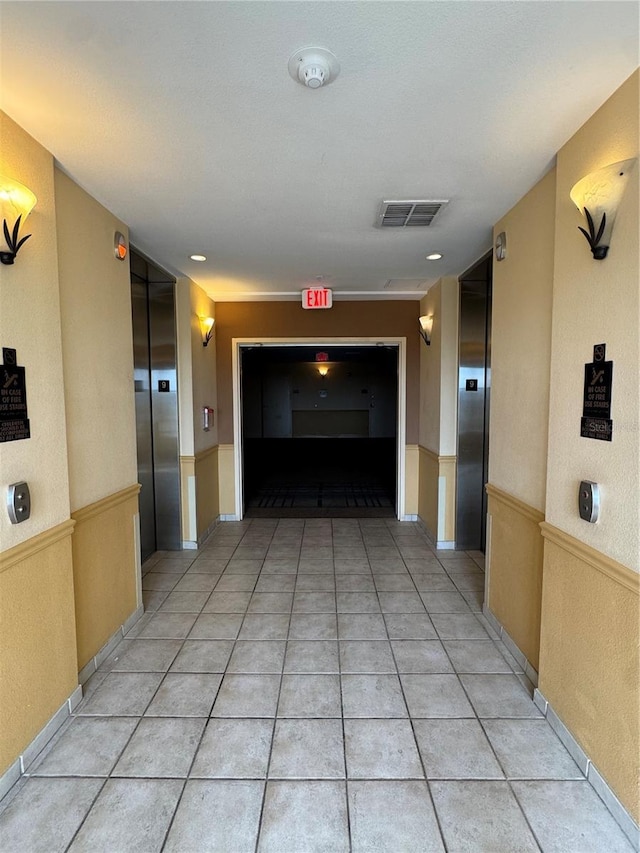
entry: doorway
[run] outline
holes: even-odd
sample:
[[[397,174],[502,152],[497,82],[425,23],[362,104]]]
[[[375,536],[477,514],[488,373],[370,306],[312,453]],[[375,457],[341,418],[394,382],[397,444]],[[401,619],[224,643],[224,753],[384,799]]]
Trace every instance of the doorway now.
[[[404,483],[404,466],[397,461],[404,458],[404,442],[398,442],[400,420],[404,421],[404,394],[400,394],[401,349],[398,343],[350,344],[244,344],[238,346],[238,408],[241,451],[239,460],[242,515],[249,517],[287,516],[294,517],[396,517],[401,502],[400,482]]]
[[[139,500],[141,555],[143,561],[156,550],[181,550],[178,420],[174,279],[141,255],[131,251],[131,284],[138,481],[141,485]]]

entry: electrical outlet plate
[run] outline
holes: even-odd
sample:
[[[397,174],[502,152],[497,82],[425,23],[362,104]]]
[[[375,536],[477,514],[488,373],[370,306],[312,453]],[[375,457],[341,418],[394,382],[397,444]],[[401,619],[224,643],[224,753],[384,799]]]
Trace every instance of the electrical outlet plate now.
[[[579,493],[579,513],[581,518],[590,523],[597,523],[600,509],[600,494],[599,485],[594,482],[585,480],[580,482]]]

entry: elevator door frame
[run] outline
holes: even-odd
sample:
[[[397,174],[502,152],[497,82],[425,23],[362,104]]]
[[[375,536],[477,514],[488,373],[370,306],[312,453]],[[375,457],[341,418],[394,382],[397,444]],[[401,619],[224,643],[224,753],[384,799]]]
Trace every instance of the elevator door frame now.
[[[316,338],[307,338],[232,338],[233,419],[234,423],[234,465],[235,507],[234,520],[242,520],[244,511],[243,476],[243,459],[241,363],[241,351],[243,347],[268,346],[276,347],[293,346],[329,347],[335,346],[374,347],[380,345],[398,348],[396,440],[397,444],[396,502],[396,517],[400,520],[414,520],[413,516],[405,518],[406,446],[406,337],[380,339],[367,337],[354,337]]]

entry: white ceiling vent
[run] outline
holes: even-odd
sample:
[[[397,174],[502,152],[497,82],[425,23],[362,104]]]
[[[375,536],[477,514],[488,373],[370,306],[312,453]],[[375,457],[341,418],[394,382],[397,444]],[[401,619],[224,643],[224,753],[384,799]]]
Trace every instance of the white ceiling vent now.
[[[384,290],[402,291],[406,292],[419,289],[428,289],[428,282],[423,279],[388,279],[384,285]]]
[[[410,200],[406,201],[383,201],[380,210],[377,223],[379,227],[389,227],[430,226],[443,207],[447,204],[449,200]]]

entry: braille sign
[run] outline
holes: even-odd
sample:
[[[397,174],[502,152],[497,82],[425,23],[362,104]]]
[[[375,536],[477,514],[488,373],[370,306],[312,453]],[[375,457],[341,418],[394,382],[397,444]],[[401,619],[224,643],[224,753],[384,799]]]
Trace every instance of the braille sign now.
[[[0,442],[7,442],[30,438],[30,426],[27,409],[25,368],[17,364],[16,349],[2,348],[3,363],[0,367]]]
[[[611,418],[613,362],[605,360],[606,354],[606,344],[599,344],[594,347],[593,356],[593,362],[585,364],[584,383],[583,410],[581,421],[581,436],[601,440],[612,441],[612,431],[613,423]]]

